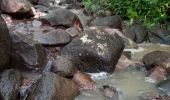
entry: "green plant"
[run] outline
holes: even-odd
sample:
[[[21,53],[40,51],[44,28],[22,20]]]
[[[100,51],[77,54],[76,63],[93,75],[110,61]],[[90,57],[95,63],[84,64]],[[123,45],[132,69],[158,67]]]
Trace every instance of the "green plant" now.
[[[84,0],[85,6],[91,7],[93,11],[95,11],[97,6],[101,6],[106,9],[115,11],[118,15],[122,16],[122,18],[126,19],[130,19],[129,20],[132,24],[134,20],[137,20],[143,22],[145,26],[149,27],[154,25],[158,23],[160,23],[166,20],[168,16],[167,15],[166,11],[169,7],[170,9],[170,0]]]

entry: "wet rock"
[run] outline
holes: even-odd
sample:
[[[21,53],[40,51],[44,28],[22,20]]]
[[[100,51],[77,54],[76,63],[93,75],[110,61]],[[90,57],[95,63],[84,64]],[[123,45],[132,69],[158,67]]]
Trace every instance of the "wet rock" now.
[[[48,23],[53,26],[61,26],[70,27],[75,26],[79,29],[82,30],[82,26],[80,21],[78,17],[76,16],[77,15],[68,10],[61,8],[59,8],[49,13],[45,16],[41,17],[41,19],[46,21]]]
[[[169,62],[168,59],[170,58],[170,54],[164,51],[153,51],[145,55],[144,56],[142,59],[143,63],[147,65],[146,68],[148,69],[152,69],[150,68],[155,67],[155,65],[161,66],[167,70],[167,71],[170,70],[170,66],[167,65],[169,65],[168,62]]]
[[[2,98],[1,100],[19,100],[19,91],[21,84],[22,77],[20,72],[12,69],[8,69],[10,70],[6,70],[1,74],[0,83],[0,94]]]
[[[139,67],[144,65],[140,62],[136,62],[129,59],[128,59],[123,53],[118,61],[117,65],[116,66],[116,70],[122,70],[126,69],[130,67]]]
[[[71,27],[67,29],[66,28],[66,32],[73,38],[79,35],[80,34],[79,30],[75,27]]]
[[[108,98],[110,100],[119,100],[118,94],[118,90],[117,92],[116,88],[112,87],[113,86],[104,85],[102,89],[101,87],[101,90],[104,96]]]
[[[146,28],[145,27],[141,25],[135,25],[137,24],[133,25],[129,28],[128,29],[125,33],[125,37],[126,36],[131,39],[135,41],[137,43],[141,43],[147,40],[148,33]]]
[[[153,81],[149,81],[153,83],[158,83],[162,81],[167,79],[167,73],[165,69],[160,66],[157,66],[150,71],[150,75],[149,76],[150,80],[151,80]]]
[[[60,29],[55,29],[57,30],[51,30],[47,32],[37,33],[34,34],[34,40],[35,40],[44,45],[61,45],[66,44],[71,41],[71,36],[70,38],[69,34],[67,34],[64,30]]]
[[[97,18],[93,20],[92,21],[90,24],[90,26],[103,26],[112,28],[119,29],[121,30],[122,28],[122,21],[120,16],[116,15],[114,16],[110,16],[99,18]]]
[[[33,6],[30,4],[32,3],[30,3],[26,0],[11,0],[13,1],[9,0],[1,0],[0,6],[2,11],[6,12],[7,13],[12,14],[19,17],[24,16],[33,16]],[[19,14],[21,15],[18,15]]]
[[[45,49],[42,45],[37,42],[33,40],[33,34],[22,33],[23,31],[20,32],[15,30],[11,30],[10,34],[12,41],[11,47],[12,49],[11,54],[12,56],[11,61],[11,65],[16,67],[19,68],[24,69],[22,68],[35,69],[41,69],[46,65],[47,61],[47,57]]]
[[[60,56],[59,55],[55,61],[53,61],[51,71],[59,75],[66,77],[73,77],[73,75],[77,72],[77,68],[72,62],[69,58],[64,57]]]
[[[74,75],[73,80],[79,87],[80,89],[85,90],[91,90],[95,89],[95,82],[89,77],[91,76],[87,74],[79,71],[76,71],[78,72]]]
[[[119,37],[116,33],[110,34],[107,33],[107,32],[100,29],[90,29],[85,31],[84,30],[80,36],[75,38],[72,42],[65,46],[61,52],[61,55],[64,55],[69,57],[78,68],[79,70],[87,72],[101,72],[99,71],[113,72],[120,56],[124,48],[124,44],[123,41],[120,36]]]
[[[3,67],[8,63],[10,56],[10,41],[9,32],[6,24],[3,18],[0,16],[0,58],[1,56],[0,61],[0,71],[4,69],[6,69],[6,67]]]
[[[26,99],[27,100],[73,100],[78,94],[79,96],[79,92],[78,88],[72,80],[66,79],[57,75],[53,73],[45,73],[42,77],[38,82],[36,87],[31,92]]]
[[[158,84],[159,89],[165,93],[166,95],[170,96],[170,80],[168,79],[169,80],[162,81],[162,82]]]

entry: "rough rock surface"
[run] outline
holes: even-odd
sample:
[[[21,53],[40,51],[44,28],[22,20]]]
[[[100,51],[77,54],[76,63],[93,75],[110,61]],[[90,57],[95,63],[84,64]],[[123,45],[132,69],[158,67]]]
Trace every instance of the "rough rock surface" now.
[[[14,66],[15,64],[15,67],[23,69],[23,68],[36,69],[41,69],[46,65],[47,61],[47,57],[45,49],[42,45],[37,42],[33,40],[33,34],[24,34],[17,31],[11,31],[10,34],[12,42],[11,45],[12,50],[11,53],[12,57],[11,60],[12,62],[10,63]]]
[[[55,29],[57,30],[51,30],[48,32],[38,33],[34,33],[34,40],[35,40],[42,44],[43,45],[61,45],[69,43],[71,40],[71,36],[70,38],[69,34],[67,34],[64,30],[60,29]]]
[[[42,16],[41,19],[53,26],[63,26],[67,27],[78,26],[81,30],[82,28],[82,26],[80,21],[76,14],[75,14],[68,10],[61,8],[59,8],[49,13],[45,16]]]
[[[53,60],[51,71],[56,73],[57,74],[61,75],[62,76],[69,77],[73,77],[73,75],[77,72],[77,68],[70,59],[65,57],[59,56],[58,56],[54,62]]]
[[[137,43],[141,43],[147,40],[148,33],[145,27],[141,25],[133,25],[125,32],[125,36],[126,36],[131,39],[133,40]]]
[[[73,62],[78,68],[79,70],[89,72],[101,72],[99,71],[113,72],[120,56],[124,48],[124,44],[122,38],[117,35],[116,33],[112,34],[110,34],[105,31],[101,29],[92,30],[87,30],[83,32],[80,36],[76,38],[70,43],[64,47],[61,53],[62,55],[70,57],[70,58]]]
[[[33,16],[33,7],[31,3],[30,3],[26,0],[11,0],[13,1],[9,0],[1,0],[0,2],[0,6],[1,10],[7,13],[14,14],[20,14],[20,18],[22,15],[27,16]]]
[[[8,69],[10,70],[6,70],[1,74],[0,83],[0,95],[2,99],[0,100],[19,100],[19,92],[21,84],[22,77],[20,72],[12,69]]]
[[[103,26],[112,28],[119,29],[121,30],[122,28],[122,20],[120,16],[116,15],[114,16],[109,16],[105,17],[97,18],[93,20],[92,21],[90,24],[90,26]]]
[[[45,73],[39,81],[38,81],[37,85],[31,92],[26,99],[27,100],[73,100],[78,94],[79,96],[79,90],[78,88],[72,80],[66,79],[57,75],[53,73]]]

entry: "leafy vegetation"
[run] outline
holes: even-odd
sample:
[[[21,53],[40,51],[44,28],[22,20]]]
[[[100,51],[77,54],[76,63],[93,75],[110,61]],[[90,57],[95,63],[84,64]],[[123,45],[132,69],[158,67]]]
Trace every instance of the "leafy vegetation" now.
[[[145,26],[152,26],[158,23],[164,22],[168,17],[166,12],[169,7],[170,9],[170,0],[84,0],[84,2],[85,6],[91,8],[92,11],[95,11],[97,7],[97,6],[101,6],[102,8],[116,12],[116,14],[120,15],[121,16],[125,19],[129,19],[129,20],[132,24],[134,20],[137,20],[143,22]]]

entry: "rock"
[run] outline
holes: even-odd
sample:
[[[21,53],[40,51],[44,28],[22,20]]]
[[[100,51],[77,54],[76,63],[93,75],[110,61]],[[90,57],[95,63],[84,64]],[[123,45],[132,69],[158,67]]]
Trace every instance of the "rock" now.
[[[53,6],[54,5],[54,1],[56,0],[38,0],[38,4],[41,5],[48,7]]]
[[[56,58],[61,54],[61,47],[46,47],[47,51],[48,59],[52,61],[53,59],[53,61],[57,59]]]
[[[66,28],[66,32],[73,38],[74,38],[80,34],[79,30],[75,27],[71,27],[67,29]]]
[[[144,65],[142,63],[133,61],[129,59],[128,59],[123,53],[118,61],[117,65],[116,66],[116,70],[122,70],[126,69],[130,67],[139,67]]]
[[[35,19],[35,20],[32,21],[32,23],[33,27],[37,27],[37,28],[41,26],[42,25],[41,21],[39,21]]]
[[[68,56],[78,68],[79,70],[87,72],[101,72],[99,71],[113,72],[120,56],[124,48],[124,44],[122,38],[115,33],[111,34],[109,34],[105,31],[101,29],[91,29],[84,31],[80,36],[75,38],[72,42],[65,46],[61,52],[61,55]]]
[[[95,82],[91,79],[90,75],[87,74],[79,71],[76,71],[78,72],[74,75],[73,80],[79,87],[80,89],[85,90],[94,90],[95,88]]]
[[[104,96],[108,98],[110,99],[108,100],[119,100],[118,91],[117,92],[116,88],[112,87],[113,86],[104,85],[102,89],[101,87],[101,90]]]
[[[162,81],[162,82],[158,84],[158,88],[162,91],[167,95],[170,96],[170,80],[168,79],[169,80]],[[167,100],[168,100],[168,99],[167,98]]]
[[[33,6],[30,4],[32,3],[30,3],[26,0],[11,0],[13,1],[9,0],[1,0],[0,6],[2,11],[6,12],[7,13],[12,14],[18,17],[25,16],[23,17],[27,16],[25,17],[33,16]]]
[[[22,77],[20,72],[12,69],[8,69],[10,70],[6,70],[1,74],[0,83],[0,94],[2,98],[1,100],[19,100],[19,92],[21,84]]]
[[[167,79],[167,73],[165,69],[160,66],[157,66],[151,70],[150,73],[149,77],[152,81],[154,83],[160,83],[162,81]]]
[[[131,39],[127,37],[121,32],[117,29],[109,28],[105,27],[102,27],[105,31],[111,34],[117,33],[123,40],[125,44],[125,48],[129,48],[128,49],[132,48],[137,49],[138,47],[138,45]]]
[[[72,80],[66,79],[57,75],[56,75],[53,73],[47,72],[49,73],[45,73],[42,77],[37,83],[37,85],[31,92],[26,99],[27,100],[73,100],[78,94],[79,96],[79,92],[78,88]],[[68,90],[69,88],[69,92]]]
[[[37,4],[39,0],[26,0],[33,4]]]
[[[158,43],[165,44],[169,45],[170,43],[170,38],[168,37],[169,33],[168,28],[167,30],[167,26],[163,25],[165,26],[161,25],[157,25],[159,26],[152,27],[149,32],[150,32],[148,38],[149,36],[148,40],[149,38],[149,42],[154,43]]]
[[[12,47],[11,51],[12,59],[11,57],[11,62],[12,66],[16,66],[15,67],[23,69],[23,68],[36,69],[41,69],[46,65],[47,61],[47,57],[45,49],[42,45],[37,42],[33,40],[33,34],[30,34],[24,33],[24,31],[11,30],[10,35],[12,40],[11,49]]]
[[[34,33],[34,40],[35,40],[44,45],[49,45],[47,46],[52,45],[61,45],[69,43],[71,40],[71,36],[70,38],[69,34],[67,34],[64,30],[60,29],[55,29],[57,30],[50,30],[47,32],[38,33]]]
[[[112,28],[119,29],[121,30],[122,28],[122,20],[120,16],[116,15],[114,16],[110,16],[99,18],[97,18],[93,20],[92,21],[90,24],[90,26],[103,26]]]
[[[61,8],[59,8],[49,13],[45,16],[42,16],[41,19],[53,26],[61,26],[70,27],[75,26],[79,29],[81,30],[83,29],[81,23],[79,19],[76,15],[77,14],[75,14],[68,10]]]
[[[13,23],[12,17],[9,15],[5,14],[1,14],[2,18],[4,19],[6,24],[7,24],[8,29],[10,29],[12,27]]]
[[[73,77],[73,75],[77,72],[77,68],[72,62],[69,58],[64,57],[60,56],[59,55],[55,61],[53,61],[51,71],[62,76],[67,77]]]
[[[155,65],[161,66],[167,70],[167,71],[170,70],[170,66],[168,66],[168,60],[166,63],[166,59],[167,61],[170,57],[170,54],[164,51],[153,51],[149,53],[143,56],[145,57],[142,58],[142,62],[147,65],[146,68],[148,69],[152,69],[150,68],[155,67]]]
[[[10,41],[9,32],[7,26],[3,18],[0,16],[0,58],[1,56],[0,61],[0,71],[6,69],[6,67],[3,67],[8,63],[10,56],[10,43],[9,39]]]
[[[141,43],[147,40],[148,33],[146,28],[145,27],[141,25],[135,25],[137,24],[133,25],[129,28],[128,29],[125,33],[125,36],[133,40],[137,43]]]

